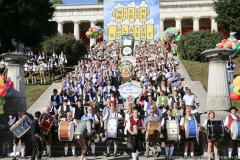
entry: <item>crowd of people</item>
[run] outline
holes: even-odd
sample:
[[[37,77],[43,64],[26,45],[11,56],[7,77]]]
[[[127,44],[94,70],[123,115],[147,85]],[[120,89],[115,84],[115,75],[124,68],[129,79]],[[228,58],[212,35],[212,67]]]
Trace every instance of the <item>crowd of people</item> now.
[[[132,152],[132,156],[133,160],[139,159],[139,153],[145,150],[145,156],[148,157],[151,149],[153,157],[158,157],[157,145],[159,142],[159,137],[144,139],[143,132],[146,129],[146,135],[149,129],[149,125],[153,121],[158,123],[165,140],[165,154],[167,158],[171,158],[174,152],[175,140],[168,140],[167,125],[168,121],[175,120],[177,123],[177,129],[180,125],[180,133],[185,132],[187,120],[196,120],[194,116],[191,112],[199,107],[196,102],[195,97],[190,88],[182,86],[182,76],[177,72],[178,63],[173,56],[169,56],[166,48],[161,41],[156,41],[152,44],[146,41],[142,41],[136,45],[133,55],[136,59],[136,66],[134,66],[132,73],[132,79],[141,83],[142,91],[140,95],[133,103],[126,103],[118,91],[119,85],[124,84],[117,66],[120,62],[120,57],[121,44],[116,42],[108,43],[104,41],[98,43],[92,47],[89,54],[83,59],[79,60],[74,71],[67,74],[63,80],[61,89],[53,89],[53,93],[48,100],[48,104],[43,112],[35,112],[35,119],[40,122],[43,114],[50,115],[55,118],[54,122],[55,126],[59,126],[59,121],[72,121],[76,127],[74,139],[68,141],[64,142],[64,156],[68,156],[68,146],[70,141],[73,156],[77,156],[75,151],[75,147],[73,141],[75,140],[80,144],[82,151],[80,160],[86,160],[86,154],[96,156],[95,145],[95,141],[101,141],[100,128],[105,129],[106,141],[106,156],[110,157],[110,142],[114,141],[114,156],[117,158],[118,136],[109,136],[108,129],[111,123],[117,123],[113,134],[117,133],[117,125],[120,120],[125,126],[124,132],[127,136],[127,146]],[[38,122],[34,122],[31,128],[32,138],[34,142],[33,147],[38,146],[38,159],[41,158],[42,149],[42,145],[41,141],[48,141],[46,146],[48,155],[52,157],[51,150],[51,145],[53,137],[51,131],[42,137]],[[190,156],[194,158],[194,142],[196,138],[182,136],[184,139],[184,156],[188,157],[188,146],[190,143]],[[239,118],[236,114],[237,108],[231,108],[231,115],[232,119],[226,119],[224,125],[229,127],[233,119]],[[43,56],[38,56],[40,68],[40,74],[49,68],[43,59]],[[215,145],[214,151],[216,159],[218,159],[217,147],[218,147],[217,139],[208,139],[208,146]],[[56,56],[52,55],[50,61],[52,58],[56,65],[64,64],[64,61],[57,63]],[[209,112],[209,119],[214,119],[214,112]],[[24,136],[23,139],[22,157],[24,157]],[[203,128],[208,128],[208,123],[204,121]],[[230,144],[229,151],[229,156],[231,156],[232,147]],[[120,108],[118,104],[124,104],[124,108]],[[16,148],[14,148],[14,160],[16,156]],[[20,119],[23,111],[19,111],[19,117]],[[19,139],[15,138],[15,147]],[[209,147],[209,159],[212,150]],[[32,159],[36,154],[34,149]],[[33,77],[33,84],[36,83]],[[33,66],[37,64],[33,61]],[[11,120],[11,125],[15,123]],[[28,72],[28,68],[24,71]],[[119,111],[125,109],[123,112]],[[44,84],[44,78],[42,78]]]

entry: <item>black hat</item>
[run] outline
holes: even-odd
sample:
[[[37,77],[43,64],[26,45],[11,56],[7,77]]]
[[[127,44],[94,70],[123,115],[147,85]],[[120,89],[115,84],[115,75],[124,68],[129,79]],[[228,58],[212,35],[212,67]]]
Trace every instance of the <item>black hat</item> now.
[[[77,99],[77,102],[81,101],[79,102],[83,103],[82,99]]]
[[[110,88],[110,93],[115,94],[115,91],[111,89]]]
[[[233,107],[230,108],[230,112],[232,109],[235,109],[237,113],[238,111],[238,109],[237,108],[233,106]]]
[[[68,100],[65,96],[62,101],[63,102],[68,102]]]

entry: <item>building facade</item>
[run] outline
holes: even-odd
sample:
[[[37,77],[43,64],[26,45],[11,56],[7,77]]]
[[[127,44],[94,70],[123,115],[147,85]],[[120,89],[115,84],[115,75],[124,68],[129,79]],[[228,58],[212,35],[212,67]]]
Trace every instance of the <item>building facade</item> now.
[[[221,32],[227,37],[229,34],[225,32],[224,27],[218,26],[214,19],[217,16],[212,6],[213,0],[161,0],[160,7],[160,23],[161,33],[168,27],[175,27],[181,30],[181,34],[184,34],[190,31],[208,30]],[[56,9],[53,20],[57,22],[57,31],[60,33],[73,33],[77,40],[81,38],[86,45],[91,45],[97,42],[95,39],[90,39],[85,36],[86,32],[90,26],[100,26],[104,28],[103,24],[104,18],[103,4],[82,4],[76,5],[62,4],[60,5],[55,5]],[[97,40],[98,41],[102,41],[102,38]]]

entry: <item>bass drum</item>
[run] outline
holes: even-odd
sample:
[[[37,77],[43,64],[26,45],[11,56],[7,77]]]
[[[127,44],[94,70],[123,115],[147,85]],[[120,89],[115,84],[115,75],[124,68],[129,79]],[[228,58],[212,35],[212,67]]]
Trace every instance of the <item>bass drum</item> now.
[[[211,140],[217,140],[222,141],[224,136],[224,125],[222,120],[208,120],[207,125],[209,126],[207,131],[208,139]]]
[[[71,121],[62,121],[59,123],[58,134],[59,141],[71,141],[73,140],[74,130],[74,123]]]
[[[106,133],[106,137],[109,138],[117,138],[117,133],[118,123],[118,119],[109,119],[107,123]]]
[[[146,126],[147,126],[146,128],[145,141],[149,141],[154,142],[158,141],[160,133],[160,129],[159,122],[157,121],[148,121]]]
[[[185,136],[187,139],[190,138],[197,138],[198,140],[198,129],[196,120],[187,120],[187,122],[185,124]]]
[[[167,139],[169,141],[173,141],[171,140],[175,141],[178,141],[179,139],[179,125],[177,121],[175,120],[170,120],[166,121]]]
[[[240,140],[240,121],[236,121],[232,122],[230,129],[230,134],[232,139],[235,140]]]
[[[25,134],[29,129],[30,131],[32,121],[29,117],[28,119],[28,116],[25,115],[15,123],[10,129],[17,138],[19,138]],[[3,136],[2,138],[4,138]]]

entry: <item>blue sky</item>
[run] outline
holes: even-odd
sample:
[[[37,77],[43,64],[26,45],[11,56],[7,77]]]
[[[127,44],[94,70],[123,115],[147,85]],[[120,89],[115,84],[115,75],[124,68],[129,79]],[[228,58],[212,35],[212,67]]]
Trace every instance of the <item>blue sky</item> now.
[[[69,4],[84,4],[82,3],[86,4],[97,3],[98,0],[63,0],[64,3]]]

